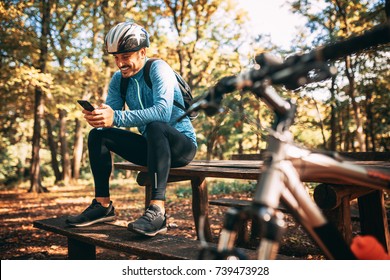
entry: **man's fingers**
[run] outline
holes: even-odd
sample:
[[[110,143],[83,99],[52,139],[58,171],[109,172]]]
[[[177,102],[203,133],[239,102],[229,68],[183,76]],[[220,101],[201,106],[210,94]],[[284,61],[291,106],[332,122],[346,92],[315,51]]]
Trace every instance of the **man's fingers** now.
[[[86,120],[91,121],[99,121],[104,119],[105,118],[101,115],[86,115],[84,116]]]
[[[102,104],[99,108],[95,108],[95,110],[89,113],[84,115],[84,117],[91,126],[96,127],[108,127],[112,126],[113,120],[113,110],[108,105]]]
[[[105,125],[103,121],[88,121],[88,123],[92,126],[96,128],[103,127],[105,127]]]

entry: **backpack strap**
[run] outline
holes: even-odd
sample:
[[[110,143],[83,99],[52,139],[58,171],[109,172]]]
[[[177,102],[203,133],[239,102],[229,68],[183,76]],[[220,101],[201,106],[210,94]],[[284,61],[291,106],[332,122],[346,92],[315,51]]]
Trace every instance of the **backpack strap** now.
[[[152,59],[148,59],[144,67],[144,79],[147,85],[151,90],[152,86],[152,85],[150,77],[150,68],[152,63],[156,60],[158,60],[158,58],[150,58]],[[120,86],[120,91],[121,97],[124,103],[123,108],[124,111],[126,104],[126,94],[130,78],[125,78],[121,77]]]
[[[120,91],[121,97],[124,103],[123,108],[124,111],[126,104],[126,92],[128,87],[129,81],[130,78],[125,78],[121,77],[120,86]]]
[[[154,61],[158,60],[158,58],[151,58],[147,60],[144,67],[144,79],[147,85],[150,89],[152,89],[152,85],[150,75],[150,70],[151,66]]]
[[[150,70],[151,66],[154,61],[159,60],[159,58],[149,58],[145,64],[144,69],[144,78],[145,82],[150,89],[152,89],[152,84],[150,76]],[[175,99],[173,102],[175,106],[179,107],[181,109],[185,112],[186,110],[184,106],[177,101]],[[183,85],[179,82],[178,84],[181,89],[182,90]],[[174,71],[176,77],[177,79],[177,73]]]

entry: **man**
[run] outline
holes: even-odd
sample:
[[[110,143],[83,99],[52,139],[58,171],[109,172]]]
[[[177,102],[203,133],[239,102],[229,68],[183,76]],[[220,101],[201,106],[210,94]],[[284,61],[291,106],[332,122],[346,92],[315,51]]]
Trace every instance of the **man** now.
[[[197,145],[195,132],[189,118],[177,122],[178,118],[184,113],[178,106],[174,106],[174,100],[184,105],[182,95],[174,73],[170,66],[162,60],[157,60],[152,63],[150,70],[150,78],[152,85],[152,89],[145,83],[144,74],[144,65],[147,60],[146,49],[149,45],[149,34],[140,26],[134,23],[123,22],[118,24],[109,31],[105,38],[105,46],[108,53],[112,54],[119,69],[113,76],[110,83],[106,102],[91,112],[83,110],[84,116],[87,122],[94,127],[89,133],[88,144],[90,162],[95,184],[95,197],[90,206],[77,216],[71,216],[66,220],[69,225],[81,227],[100,222],[111,221],[115,219],[114,207],[110,199],[109,186],[109,178],[112,170],[111,151],[129,161],[139,165],[147,166],[152,185],[152,196],[150,205],[141,217],[127,226],[130,231],[149,236],[154,236],[159,233],[166,232],[165,195],[166,186],[170,167],[177,167],[186,165],[192,161],[196,153]],[[120,91],[120,82],[122,78],[129,78],[129,84],[126,93],[125,101],[130,110],[122,111],[124,103]],[[140,134],[113,127],[137,127]]]

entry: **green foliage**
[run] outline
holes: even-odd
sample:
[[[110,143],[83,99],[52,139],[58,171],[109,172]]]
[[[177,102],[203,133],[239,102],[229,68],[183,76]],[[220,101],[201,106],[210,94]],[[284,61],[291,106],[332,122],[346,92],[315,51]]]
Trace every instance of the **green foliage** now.
[[[317,117],[313,119],[308,119],[307,108],[314,113],[314,108],[308,101],[304,102],[311,107],[303,106],[306,110],[298,112],[297,123],[301,125],[305,122],[304,129],[295,130],[299,140],[311,146],[332,149],[343,151],[387,151],[390,146],[390,141],[388,132],[389,116],[388,110],[381,109],[384,101],[388,102],[388,90],[383,90],[382,80],[388,85],[389,80],[388,45],[384,45],[376,49],[358,53],[333,63],[338,71],[333,84],[329,81],[305,87],[306,96],[313,100],[312,104],[316,105]],[[321,2],[315,1],[293,1],[292,11],[307,18],[307,27],[316,36],[312,36],[312,42],[314,46],[335,42],[363,32],[377,25],[386,21],[383,1],[345,1],[325,0]],[[317,143],[313,142],[316,137],[322,140]],[[305,132],[305,136],[297,131]],[[319,87],[323,88],[322,92],[318,90]]]
[[[228,182],[227,182],[220,181],[216,182],[212,185],[210,190],[209,193],[213,195],[218,194],[225,193],[223,194],[240,193],[253,193],[255,189],[256,185],[254,181],[250,181],[247,183],[242,183],[242,181],[238,181]]]
[[[241,181],[229,181],[219,180],[217,181],[210,181],[208,184],[208,190],[209,194],[213,195],[224,194],[241,193],[241,194],[245,193],[250,194],[254,192],[256,185],[254,181],[248,181],[246,184]],[[175,189],[174,194],[179,198],[190,198],[192,195],[191,187],[190,189],[188,186],[180,186]]]
[[[192,196],[192,192],[191,188],[187,187],[180,187],[175,190],[175,195],[179,198],[190,198]]]

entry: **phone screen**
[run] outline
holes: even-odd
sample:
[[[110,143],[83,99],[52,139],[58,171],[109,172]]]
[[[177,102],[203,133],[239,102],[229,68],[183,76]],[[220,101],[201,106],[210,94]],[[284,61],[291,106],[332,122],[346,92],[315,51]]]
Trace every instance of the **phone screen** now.
[[[77,102],[86,110],[91,112],[95,109],[91,103],[89,101],[85,100],[78,100]]]

